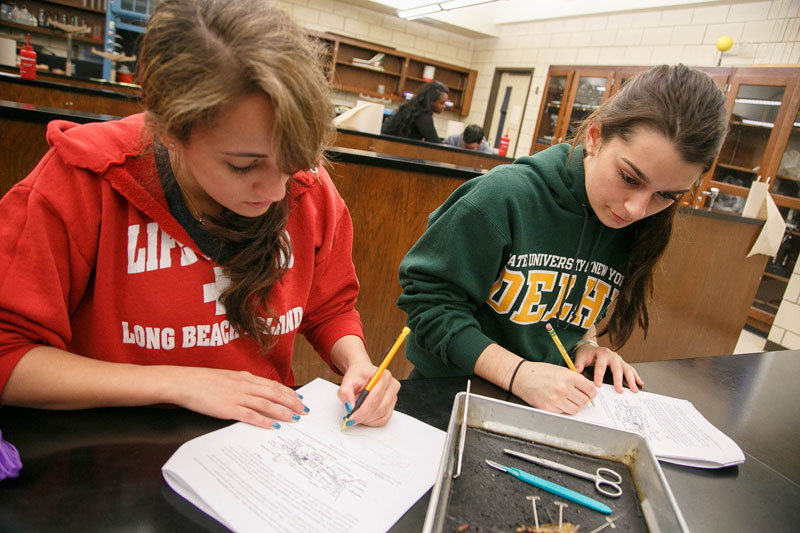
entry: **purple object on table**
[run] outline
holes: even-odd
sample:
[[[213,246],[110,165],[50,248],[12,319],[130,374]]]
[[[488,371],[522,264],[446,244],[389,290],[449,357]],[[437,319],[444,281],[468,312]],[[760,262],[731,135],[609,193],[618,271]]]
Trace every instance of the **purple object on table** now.
[[[22,465],[19,454],[15,447],[13,445],[2,439],[2,433],[0,430],[0,481],[10,477],[17,477]]]

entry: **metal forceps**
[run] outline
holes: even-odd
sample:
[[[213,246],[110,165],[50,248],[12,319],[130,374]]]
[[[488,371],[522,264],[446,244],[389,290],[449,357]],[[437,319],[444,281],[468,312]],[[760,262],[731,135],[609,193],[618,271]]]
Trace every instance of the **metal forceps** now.
[[[594,474],[582,471],[572,467],[553,461],[507,449],[503,449],[506,454],[520,458],[527,461],[581,478],[594,481],[597,491],[609,497],[616,498],[620,497],[623,493],[621,486],[622,478],[620,474],[614,470],[604,467],[599,467]]]

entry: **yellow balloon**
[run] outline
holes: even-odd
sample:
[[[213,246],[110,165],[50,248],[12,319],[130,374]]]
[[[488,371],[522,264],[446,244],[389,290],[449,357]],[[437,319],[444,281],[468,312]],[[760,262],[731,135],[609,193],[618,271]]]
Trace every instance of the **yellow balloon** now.
[[[730,36],[721,36],[716,42],[716,46],[719,51],[724,52],[730,50],[734,43]]]

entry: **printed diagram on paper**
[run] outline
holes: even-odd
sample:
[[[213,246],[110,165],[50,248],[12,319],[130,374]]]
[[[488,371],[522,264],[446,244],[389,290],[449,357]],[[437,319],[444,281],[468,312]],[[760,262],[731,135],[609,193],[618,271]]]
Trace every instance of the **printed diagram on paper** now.
[[[366,481],[353,476],[344,465],[328,452],[316,449],[304,443],[298,439],[286,438],[278,438],[264,444],[263,448],[276,464],[289,464],[299,476],[308,480],[310,484],[324,491],[334,499],[338,499],[345,491],[360,499],[367,486]]]
[[[617,421],[616,427],[629,431],[637,433],[649,439],[658,440],[660,433],[658,427],[652,424],[650,418],[642,405],[635,405],[622,398],[613,403],[602,401],[602,408],[610,410],[610,416]]]

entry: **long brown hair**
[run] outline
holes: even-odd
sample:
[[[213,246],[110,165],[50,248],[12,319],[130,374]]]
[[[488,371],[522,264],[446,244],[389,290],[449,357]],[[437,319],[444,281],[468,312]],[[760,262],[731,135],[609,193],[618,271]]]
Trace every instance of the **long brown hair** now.
[[[723,143],[727,127],[727,117],[724,94],[705,72],[679,64],[674,66],[664,65],[652,68],[627,83],[619,92],[591,114],[575,131],[570,141],[573,149],[584,142],[589,123],[601,125],[601,138],[605,143],[616,137],[628,141],[635,130],[642,127],[660,133],[672,143],[685,162],[702,164],[705,173],[711,166]],[[676,202],[668,208],[633,224],[635,237],[625,266],[625,281],[616,300],[614,311],[606,326],[600,334],[608,333],[612,346],[618,349],[629,339],[637,323],[646,335],[649,324],[647,304],[653,293],[654,268],[667,246],[678,206]]]
[[[417,116],[423,113],[432,113],[433,105],[442,95],[449,95],[449,90],[443,83],[434,80],[422,86],[416,95],[402,104],[394,114],[390,116],[385,125],[382,129],[382,133],[404,137],[409,137]]]
[[[139,54],[139,78],[148,127],[154,132],[187,142],[195,127],[212,127],[230,103],[255,92],[266,95],[274,106],[273,147],[279,169],[288,175],[317,166],[322,159],[323,151],[332,134],[332,115],[328,84],[322,69],[323,50],[288,15],[265,0],[162,0],[150,16]],[[291,200],[287,194],[284,200],[275,204],[261,217],[246,218],[226,210],[215,219],[214,233],[239,251],[222,268],[232,282],[220,297],[231,323],[239,333],[250,335],[263,350],[271,347],[275,341],[265,324],[263,312],[275,317],[265,303],[271,289],[284,273],[291,251],[285,232]]]

